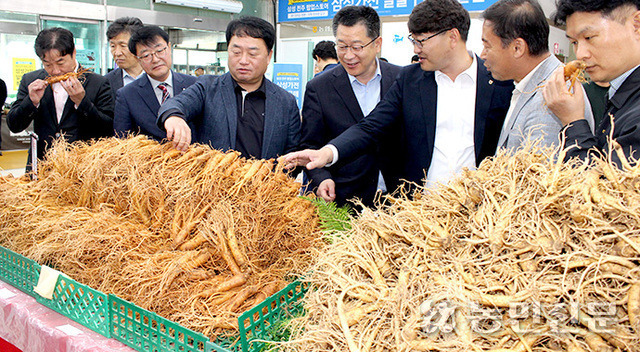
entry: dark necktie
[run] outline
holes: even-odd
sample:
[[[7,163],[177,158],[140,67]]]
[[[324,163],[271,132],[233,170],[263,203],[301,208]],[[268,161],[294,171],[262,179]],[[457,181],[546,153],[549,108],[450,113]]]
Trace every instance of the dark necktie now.
[[[163,82],[158,85],[158,87],[162,92],[161,106],[170,96],[170,95],[167,88],[167,84]]]

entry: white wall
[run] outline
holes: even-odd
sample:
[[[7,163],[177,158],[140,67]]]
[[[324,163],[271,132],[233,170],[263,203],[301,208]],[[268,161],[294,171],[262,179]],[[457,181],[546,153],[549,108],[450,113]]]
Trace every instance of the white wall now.
[[[410,64],[410,58],[414,55],[413,46],[407,38],[409,34],[408,28],[406,22],[386,22],[382,24],[382,35],[383,41],[382,46],[381,57],[385,58],[391,63],[402,66]],[[472,19],[467,42],[467,48],[480,56],[482,49],[482,43],[481,39],[482,31],[482,25],[483,21],[478,19]]]

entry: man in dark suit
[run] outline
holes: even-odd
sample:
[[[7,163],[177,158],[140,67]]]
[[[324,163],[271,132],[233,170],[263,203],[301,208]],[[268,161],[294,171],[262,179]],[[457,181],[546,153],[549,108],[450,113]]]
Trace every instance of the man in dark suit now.
[[[422,183],[426,174],[427,185],[445,182],[464,167],[474,168],[486,157],[494,154],[504,118],[508,109],[513,86],[512,82],[502,82],[494,80],[484,67],[481,60],[466,50],[466,40],[470,23],[469,14],[457,0],[434,0],[423,2],[414,7],[408,22],[415,53],[419,55],[420,63],[405,67],[383,99],[367,117],[318,150],[307,150],[290,154],[282,158],[289,166],[304,165],[310,170],[331,163],[347,163],[357,156],[375,147],[381,137],[390,133],[390,128],[395,123],[401,123],[401,132],[391,137],[402,143],[400,151],[395,153],[399,163],[399,178],[415,183]]]
[[[335,47],[335,43],[331,41],[321,41],[316,44],[312,53],[312,57],[315,62],[314,67],[314,77],[318,76],[325,71],[327,71],[335,67],[339,66],[338,58]]]
[[[320,148],[366,116],[387,92],[401,68],[377,59],[376,55],[380,53],[382,41],[380,34],[380,19],[374,8],[363,6],[348,6],[341,9],[333,18],[333,27],[337,42],[337,51],[341,64],[336,68],[315,78],[307,83],[302,113],[302,137],[301,148]],[[366,205],[372,205],[378,184],[380,171],[379,159],[374,152],[367,152],[348,163],[320,169],[308,170],[310,185],[317,195],[327,201],[335,201],[341,207],[347,200],[357,197]],[[389,151],[389,145],[378,147],[378,151]]]
[[[45,154],[46,149],[51,146],[53,139],[62,136],[69,142],[113,135],[113,101],[109,84],[105,78],[91,72],[84,73],[79,78],[73,77],[51,85],[46,82],[46,78],[83,70],[76,60],[76,53],[72,33],[65,29],[57,27],[43,30],[38,35],[35,41],[35,50],[38,57],[42,60],[44,68],[25,74],[22,78],[18,91],[16,100],[12,105],[7,117],[7,123],[10,130],[15,133],[23,131],[33,121],[34,131],[39,137],[37,148],[37,156],[40,160]],[[30,170],[31,156],[29,154],[28,170]]]
[[[264,77],[273,52],[273,46],[275,39],[275,29],[269,22],[256,17],[242,17],[229,23],[226,32],[229,72],[221,76],[205,75],[181,94],[168,100],[159,110],[158,125],[167,129],[167,137],[180,150],[186,150],[191,142],[191,130],[186,122],[194,123],[196,141],[223,150],[233,149],[241,152],[242,156],[267,159],[276,157],[297,149],[300,138],[300,116],[295,97]]]
[[[107,29],[107,35],[109,43],[110,51],[117,68],[105,75],[111,86],[114,102],[116,98],[116,92],[124,86],[136,80],[142,72],[142,68],[135,55],[130,52],[128,45],[129,40],[131,36],[135,31],[143,26],[142,20],[134,17],[123,17],[115,20]]]
[[[574,94],[570,94],[565,82],[563,68],[558,69],[545,86],[543,94],[548,107],[561,121],[564,127],[560,134],[564,136],[564,145],[567,149],[566,159],[575,158],[586,159],[608,154],[611,147],[609,136],[622,147],[627,162],[634,163],[640,158],[640,82],[640,9],[639,2],[630,0],[608,1],[560,0],[557,5],[558,9],[554,21],[558,24],[566,24],[566,34],[575,47],[576,58],[586,63],[586,71],[593,81],[610,83],[604,117],[593,135],[584,114],[585,105],[583,89],[579,83],[574,85]],[[623,162],[614,151],[611,158],[619,167]]]
[[[145,73],[135,81],[119,90],[117,94],[114,117],[114,128],[117,135],[121,136],[131,133],[141,133],[160,141],[166,138],[166,132],[158,127],[156,123],[158,110],[163,102],[170,97],[177,95],[196,81],[195,77],[172,71],[171,45],[168,34],[158,26],[144,26],[133,33],[129,42],[129,50],[139,61]]]

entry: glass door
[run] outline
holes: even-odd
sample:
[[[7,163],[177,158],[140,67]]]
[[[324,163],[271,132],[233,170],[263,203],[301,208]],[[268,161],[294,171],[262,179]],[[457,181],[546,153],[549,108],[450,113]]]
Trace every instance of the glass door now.
[[[61,27],[69,30],[73,33],[76,50],[76,59],[83,67],[91,69],[97,73],[101,73],[102,63],[102,51],[101,51],[103,40],[100,29],[100,23],[97,21],[87,21],[83,20],[71,21],[67,19],[63,20],[49,17],[42,17],[42,29],[57,27]]]

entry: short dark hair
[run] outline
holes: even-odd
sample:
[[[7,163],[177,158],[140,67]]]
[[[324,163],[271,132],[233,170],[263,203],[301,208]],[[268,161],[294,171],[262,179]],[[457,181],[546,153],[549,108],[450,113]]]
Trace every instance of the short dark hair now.
[[[368,6],[345,6],[335,14],[333,18],[333,29],[334,37],[337,33],[337,29],[339,25],[350,27],[354,26],[358,24],[363,24],[367,29],[367,36],[372,39],[374,39],[380,36],[381,26],[380,18],[375,9]]]
[[[485,20],[491,22],[492,27],[494,32],[501,40],[503,47],[507,46],[514,40],[521,37],[528,45],[530,54],[534,56],[538,56],[548,52],[549,27],[544,12],[539,4],[536,0],[500,0],[492,5],[484,11],[482,15]]]
[[[436,33],[440,31],[456,28],[460,33],[462,40],[466,42],[470,26],[470,17],[468,11],[462,6],[458,0],[428,0],[422,2],[415,6],[410,15],[408,23],[409,32],[417,34],[420,33]]]
[[[275,29],[272,24],[263,19],[252,16],[243,16],[232,21],[228,25],[226,31],[226,41],[228,46],[233,36],[243,37],[248,36],[254,38],[263,39],[267,47],[268,51],[272,51],[275,40]]]
[[[566,24],[566,18],[576,12],[601,12],[602,16],[606,17],[610,17],[614,11],[624,6],[635,6],[636,10],[640,10],[640,0],[558,0],[556,4],[557,6],[557,10],[553,17],[553,20],[556,25],[562,25]]]
[[[44,29],[37,35],[34,46],[36,54],[40,59],[44,59],[45,54],[53,49],[58,50],[61,56],[65,56],[74,52],[75,48],[73,34],[67,29],[59,27],[54,27],[52,28]]]
[[[156,37],[161,37],[168,45],[169,41],[169,37],[168,33],[158,26],[152,25],[146,25],[133,32],[128,44],[129,51],[133,54],[137,56],[137,44],[140,44],[149,46],[155,43]]]
[[[112,39],[123,32],[127,32],[131,35],[138,29],[144,25],[142,21],[138,18],[134,17],[122,17],[117,19],[109,25],[106,33],[108,40]]]
[[[317,43],[312,52],[312,56],[314,60],[323,59],[321,60],[333,59],[338,60],[338,59],[335,47],[335,43],[332,41],[321,41]]]

